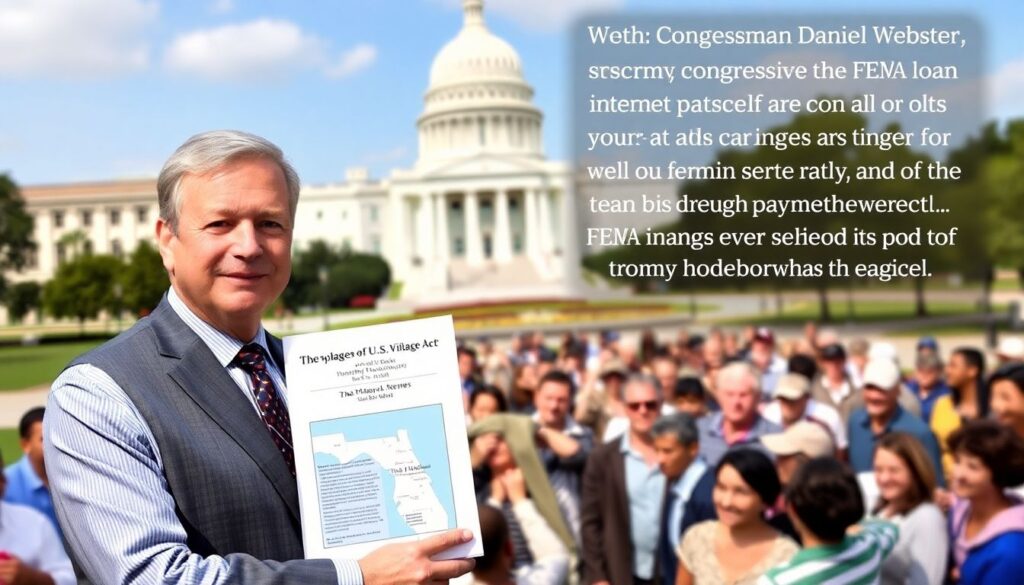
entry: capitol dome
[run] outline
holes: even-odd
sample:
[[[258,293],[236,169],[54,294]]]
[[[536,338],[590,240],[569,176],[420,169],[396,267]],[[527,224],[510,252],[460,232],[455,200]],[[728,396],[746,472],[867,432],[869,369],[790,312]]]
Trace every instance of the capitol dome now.
[[[517,52],[511,45],[491,32],[484,23],[482,12],[482,2],[477,0],[464,2],[464,25],[458,35],[444,46],[434,59],[430,72],[430,89],[435,89],[445,85],[462,83],[468,78],[480,78],[503,79],[511,81],[523,81],[521,61]]]
[[[420,139],[419,164],[472,156],[482,153],[516,154],[537,157],[542,156],[541,133],[541,112],[532,104],[533,90],[523,77],[521,60],[516,50],[507,42],[491,32],[484,21],[482,0],[463,0],[464,20],[462,30],[437,53],[431,67],[428,88],[425,94],[424,109],[417,123]]]

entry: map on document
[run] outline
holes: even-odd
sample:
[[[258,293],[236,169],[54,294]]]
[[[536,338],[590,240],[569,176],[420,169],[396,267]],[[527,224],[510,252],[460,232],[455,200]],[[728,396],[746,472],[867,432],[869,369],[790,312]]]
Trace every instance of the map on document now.
[[[442,531],[457,527],[442,408],[437,404],[364,415],[317,421],[310,424],[318,493],[321,504],[322,535],[325,548]]]

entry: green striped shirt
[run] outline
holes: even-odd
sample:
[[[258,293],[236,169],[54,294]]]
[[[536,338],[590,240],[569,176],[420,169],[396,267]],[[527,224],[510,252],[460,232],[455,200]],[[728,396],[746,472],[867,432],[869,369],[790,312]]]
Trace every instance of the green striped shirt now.
[[[788,562],[771,569],[758,581],[758,585],[865,585],[878,583],[882,562],[894,547],[898,537],[898,528],[889,522],[869,521],[862,524],[862,530],[854,535],[846,536],[840,544],[818,546],[801,550]]]

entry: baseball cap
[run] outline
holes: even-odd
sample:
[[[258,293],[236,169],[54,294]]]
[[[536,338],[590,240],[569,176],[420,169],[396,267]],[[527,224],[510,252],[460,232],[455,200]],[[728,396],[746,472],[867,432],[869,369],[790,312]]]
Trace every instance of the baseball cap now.
[[[826,360],[846,360],[846,352],[842,345],[838,343],[834,343],[826,346],[821,350],[821,359]]]
[[[774,344],[775,340],[774,334],[770,328],[764,327],[758,327],[755,331],[753,338],[753,340],[770,344]]]
[[[900,372],[893,360],[885,358],[874,358],[869,361],[865,368],[863,378],[863,384],[865,387],[870,386],[885,390],[889,390],[897,386],[900,379]]]
[[[608,376],[614,375],[618,375],[624,378],[628,378],[628,371],[625,363],[619,357],[612,357],[605,362],[600,368],[598,377],[602,379]]]
[[[1018,337],[1005,337],[1000,341],[996,354],[1003,359],[1018,361],[1024,361],[1024,340]]]
[[[806,420],[802,420],[795,423],[780,433],[763,435],[760,440],[765,447],[774,454],[781,456],[803,454],[810,458],[834,456],[835,448],[831,435],[821,424]]]
[[[930,349],[936,351],[939,349],[937,341],[935,337],[929,336],[924,336],[919,339],[917,343],[917,350],[926,349]]]
[[[796,400],[808,395],[810,392],[810,385],[809,381],[805,376],[794,373],[787,373],[780,377],[773,393],[773,397],[791,400]]]

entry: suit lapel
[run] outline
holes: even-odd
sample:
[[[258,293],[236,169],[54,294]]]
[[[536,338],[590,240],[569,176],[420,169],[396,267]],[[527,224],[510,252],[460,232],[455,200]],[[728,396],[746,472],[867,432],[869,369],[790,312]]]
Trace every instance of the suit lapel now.
[[[296,483],[258,414],[203,341],[181,321],[165,302],[154,314],[154,325],[161,353],[173,360],[167,373],[177,384],[214,422],[241,447],[258,466],[284,501],[294,518],[299,520],[298,499]]]

